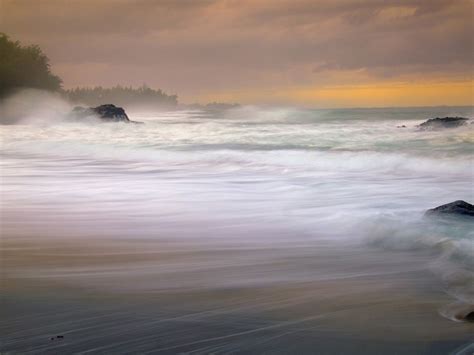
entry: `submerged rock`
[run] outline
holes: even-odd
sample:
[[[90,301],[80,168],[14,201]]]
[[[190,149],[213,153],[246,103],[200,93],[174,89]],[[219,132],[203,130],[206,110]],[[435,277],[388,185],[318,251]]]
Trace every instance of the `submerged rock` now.
[[[75,107],[72,112],[73,118],[78,119],[94,116],[106,122],[115,122],[138,123],[143,123],[141,122],[131,121],[127,115],[124,109],[116,106],[112,104],[106,104],[91,108],[87,108],[79,106]]]
[[[432,129],[451,128],[455,128],[466,124],[469,119],[468,118],[460,117],[446,117],[442,118],[435,118],[429,119],[426,121],[420,124],[418,127],[425,130]]]
[[[442,214],[460,215],[465,216],[469,216],[474,217],[474,206],[471,204],[461,200],[458,200],[453,202],[439,206],[435,208],[427,210],[426,213],[427,215]]]
[[[458,301],[451,304],[447,305],[440,309],[440,314],[445,317],[451,320],[459,322],[474,322],[474,304],[469,304],[462,302]]]
[[[464,309],[459,310],[456,314],[453,315],[454,320],[458,321],[469,322],[474,322],[474,305],[470,305]]]

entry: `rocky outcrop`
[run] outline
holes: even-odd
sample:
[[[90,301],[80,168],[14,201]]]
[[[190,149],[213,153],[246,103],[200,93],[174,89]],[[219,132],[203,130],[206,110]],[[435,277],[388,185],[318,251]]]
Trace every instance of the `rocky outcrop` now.
[[[117,122],[130,122],[130,120],[125,112],[125,110],[112,104],[104,104],[106,105],[101,105],[92,109],[96,115],[97,114],[102,120]]]
[[[443,118],[435,118],[429,119],[418,126],[420,129],[427,130],[433,130],[445,128],[454,128],[462,126],[466,124],[469,119],[462,117],[445,117]]]
[[[454,215],[463,216],[474,217],[474,206],[471,204],[461,200],[458,200],[453,202],[439,206],[435,208],[427,210],[426,213],[428,215]]]
[[[72,114],[73,119],[80,119],[90,117],[96,117],[105,122],[114,122],[137,123],[143,123],[141,122],[131,121],[127,115],[124,109],[116,106],[112,104],[106,104],[91,108],[87,108],[78,106],[73,109]]]

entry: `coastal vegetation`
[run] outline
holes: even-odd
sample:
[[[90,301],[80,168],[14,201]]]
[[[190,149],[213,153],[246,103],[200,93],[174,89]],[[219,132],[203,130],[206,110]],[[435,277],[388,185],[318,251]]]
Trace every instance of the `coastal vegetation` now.
[[[178,99],[177,95],[168,95],[160,89],[155,90],[145,85],[136,88],[117,85],[117,86],[110,88],[106,88],[99,86],[94,87],[78,88],[62,91],[64,96],[68,99],[73,102],[85,104],[92,106],[97,106],[102,104],[105,102],[109,103],[112,102],[120,106],[129,106],[133,105],[146,106],[175,107],[178,103]]]
[[[100,86],[68,89],[62,89],[62,79],[51,72],[50,60],[38,45],[23,45],[18,41],[11,40],[6,33],[0,33],[0,99],[18,90],[31,88],[50,91],[59,93],[67,99],[75,103],[96,106],[106,103],[112,103],[124,106],[138,105],[143,106],[176,107],[178,100],[177,95],[169,95],[160,89],[154,89],[144,85],[136,88],[117,85],[111,88],[105,88]]]
[[[24,88],[33,88],[51,91],[58,91],[61,89],[62,81],[58,76],[51,73],[49,59],[42,51],[40,47],[36,45],[23,46],[19,41],[13,41],[5,33],[0,33],[0,97],[7,95],[16,90]]]

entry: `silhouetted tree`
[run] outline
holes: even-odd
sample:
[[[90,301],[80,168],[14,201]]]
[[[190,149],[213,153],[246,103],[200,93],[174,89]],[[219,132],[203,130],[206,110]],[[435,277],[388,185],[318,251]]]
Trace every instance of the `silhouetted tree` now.
[[[57,76],[52,74],[50,70],[49,60],[47,57],[37,45],[22,46],[19,41],[11,41],[6,34],[0,32],[0,97],[5,95],[18,88],[35,88],[56,91],[61,88],[62,80]]]

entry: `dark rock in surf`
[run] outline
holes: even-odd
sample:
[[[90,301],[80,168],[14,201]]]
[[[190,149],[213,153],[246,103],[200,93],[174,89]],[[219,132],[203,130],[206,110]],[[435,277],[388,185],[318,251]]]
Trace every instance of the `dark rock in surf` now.
[[[469,313],[464,317],[464,320],[470,322],[474,322],[474,311],[473,311]]]
[[[72,114],[73,119],[79,119],[94,116],[105,122],[114,122],[137,123],[143,123],[141,122],[131,121],[123,108],[116,106],[112,104],[106,104],[91,108],[87,108],[78,106],[73,109]]]
[[[106,121],[121,122],[128,122],[130,121],[124,109],[120,107],[118,107],[112,104],[104,104],[106,105],[101,105],[91,109],[97,114],[101,119]]]
[[[474,206],[471,204],[461,200],[458,200],[453,202],[439,206],[435,208],[427,210],[425,215],[443,215],[443,214],[474,217]]]
[[[440,309],[440,314],[445,317],[451,320],[459,322],[465,322],[474,323],[474,304],[462,302],[463,301],[457,301],[445,306]]]
[[[446,128],[454,128],[462,126],[466,124],[469,119],[462,117],[445,117],[443,118],[435,118],[429,119],[418,126],[420,129],[427,130],[432,130]]]

